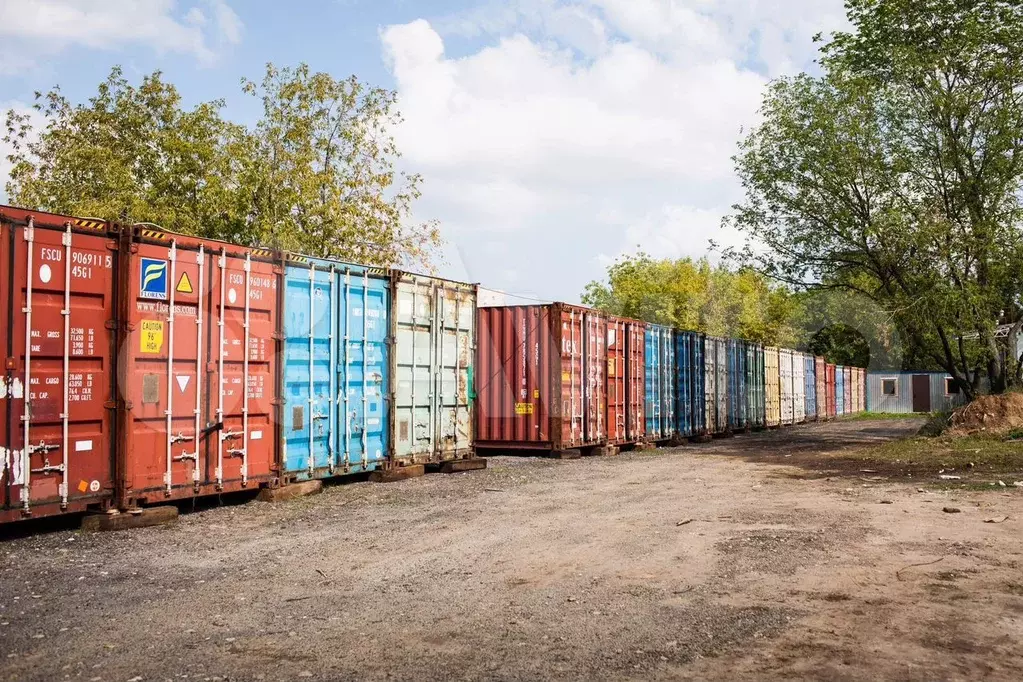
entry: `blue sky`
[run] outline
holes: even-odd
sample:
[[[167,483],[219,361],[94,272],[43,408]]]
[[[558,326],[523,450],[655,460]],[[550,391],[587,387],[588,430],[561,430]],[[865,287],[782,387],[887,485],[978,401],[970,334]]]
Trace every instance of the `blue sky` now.
[[[88,97],[114,64],[122,64],[130,78],[161,68],[189,103],[224,97],[227,116],[250,124],[259,111],[239,90],[240,77],[259,78],[267,60],[283,65],[302,61],[341,78],[353,73],[363,80],[397,90],[405,124],[395,132],[405,168],[425,175],[424,197],[416,207],[416,219],[439,219],[447,243],[439,273],[538,298],[577,301],[586,282],[599,277],[616,257],[640,249],[658,256],[702,256],[710,239],[734,244],[739,238],[718,228],[722,217],[741,196],[729,162],[742,128],[754,124],[761,93],[770,78],[812,68],[814,34],[843,26],[842,0],[291,0],[0,0],[0,107],[26,107],[35,92],[58,84],[74,100]],[[7,180],[0,161],[0,185]]]

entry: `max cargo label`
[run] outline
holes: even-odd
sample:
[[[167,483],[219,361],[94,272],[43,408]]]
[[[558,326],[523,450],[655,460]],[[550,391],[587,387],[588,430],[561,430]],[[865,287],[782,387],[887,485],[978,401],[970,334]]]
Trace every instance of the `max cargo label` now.
[[[164,338],[164,324],[162,321],[148,320],[142,320],[140,330],[140,352],[144,354],[159,354],[162,350]]]
[[[534,412],[534,405],[531,403],[525,403],[521,402],[515,404],[515,411],[516,415],[532,415]]]

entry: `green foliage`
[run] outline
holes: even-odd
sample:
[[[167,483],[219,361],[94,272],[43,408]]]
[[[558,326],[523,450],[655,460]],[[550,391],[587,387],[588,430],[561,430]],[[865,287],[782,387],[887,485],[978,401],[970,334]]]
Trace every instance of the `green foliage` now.
[[[319,256],[333,256],[369,264],[428,263],[440,238],[435,223],[408,226],[412,203],[420,196],[421,177],[398,173],[393,166],[399,155],[389,131],[399,120],[393,92],[367,86],[354,77],[338,80],[325,73],[312,73],[306,65],[280,70],[270,64],[261,83],[243,81],[243,91],[262,100],[264,114],[252,129],[223,120],[221,99],[184,109],[179,92],[156,71],[133,86],[116,66],[87,103],[73,104],[56,88],[45,94],[37,93],[35,107],[45,120],[45,129],[33,131],[29,116],[7,111],[5,140],[11,144],[13,169],[6,189],[13,203],[44,210],[128,222],[150,222],[172,231],[244,243],[279,247]]]
[[[799,304],[786,289],[771,285],[766,278],[749,270],[733,271],[724,266],[712,267],[707,260],[679,259],[656,259],[641,253],[620,259],[608,268],[607,281],[595,281],[587,285],[582,299],[584,303],[613,314],[715,335],[737,337],[770,344],[794,345],[800,340],[799,327],[793,322],[798,316]]]
[[[252,188],[254,232],[262,243],[317,256],[341,256],[361,263],[388,264],[400,261],[429,261],[430,249],[439,244],[439,233],[434,222],[407,228],[402,223],[410,216],[412,203],[420,196],[421,176],[396,173],[393,162],[400,156],[388,129],[400,121],[393,92],[363,84],[353,76],[340,81],[325,73],[312,73],[307,65],[280,69],[268,63],[262,83],[243,80],[244,91],[262,100],[263,116],[256,126],[254,163],[246,169],[246,184]]]
[[[5,140],[13,145],[11,175],[6,189],[13,203],[56,212],[114,220],[149,221],[187,233],[214,237],[234,235],[245,220],[245,213],[239,210],[239,183],[231,153],[244,144],[245,130],[220,118],[221,101],[203,103],[188,111],[181,107],[181,98],[174,86],[163,81],[160,71],[145,77],[137,88],[129,83],[117,66],[86,104],[73,105],[57,88],[45,94],[37,93],[35,109],[46,119],[46,127],[34,141],[28,116],[7,111]]]
[[[824,356],[829,363],[859,367],[867,367],[870,362],[870,346],[862,334],[854,328],[846,324],[838,323],[820,329],[809,340],[807,350],[817,356]]]
[[[728,220],[750,237],[750,247],[738,255],[743,262],[783,282],[808,290],[833,289],[857,292],[887,314],[907,347],[917,357],[928,357],[954,376],[970,396],[976,393],[981,372],[989,374],[994,390],[1002,390],[1018,377],[992,333],[999,323],[1023,325],[1023,239],[1019,230],[1023,176],[1023,6],[996,0],[850,0],[847,5],[854,32],[836,35],[823,49],[824,75],[779,79],[768,88],[762,110],[763,122],[743,140],[734,162],[747,196]],[[978,342],[961,339],[972,332]]]

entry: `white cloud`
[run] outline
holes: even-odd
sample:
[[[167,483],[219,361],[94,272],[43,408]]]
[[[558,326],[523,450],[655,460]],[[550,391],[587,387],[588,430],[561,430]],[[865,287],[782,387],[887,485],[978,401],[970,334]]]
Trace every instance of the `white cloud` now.
[[[732,245],[738,237],[720,232],[719,221],[740,195],[731,162],[742,127],[754,123],[764,87],[770,77],[812,67],[815,51],[812,35],[842,26],[842,0],[520,0],[493,4],[430,24],[425,19],[385,28],[381,33],[385,58],[395,78],[405,123],[395,133],[408,167],[425,174],[424,198],[418,208],[424,217],[437,217],[465,254],[470,276],[497,287],[547,286],[554,296],[575,299],[587,281],[602,274],[601,263],[640,246],[656,256],[703,255],[710,239]],[[484,47],[464,56],[448,56],[443,35],[483,41]],[[486,246],[496,239],[506,246],[496,253]]]
[[[0,36],[7,39],[6,54],[30,47],[34,53],[54,54],[77,46],[93,49],[114,49],[129,45],[139,45],[153,49],[160,53],[173,52],[191,55],[203,64],[210,64],[216,60],[219,50],[240,41],[242,28],[241,21],[225,0],[206,0],[185,9],[179,9],[175,0],[0,0]]]

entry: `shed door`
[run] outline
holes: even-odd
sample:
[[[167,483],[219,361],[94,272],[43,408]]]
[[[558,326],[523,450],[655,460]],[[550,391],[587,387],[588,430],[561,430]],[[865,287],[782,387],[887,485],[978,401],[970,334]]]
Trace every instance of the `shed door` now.
[[[921,412],[925,413],[931,411],[930,390],[930,377],[927,375],[913,375],[912,382],[913,408],[914,412]]]

